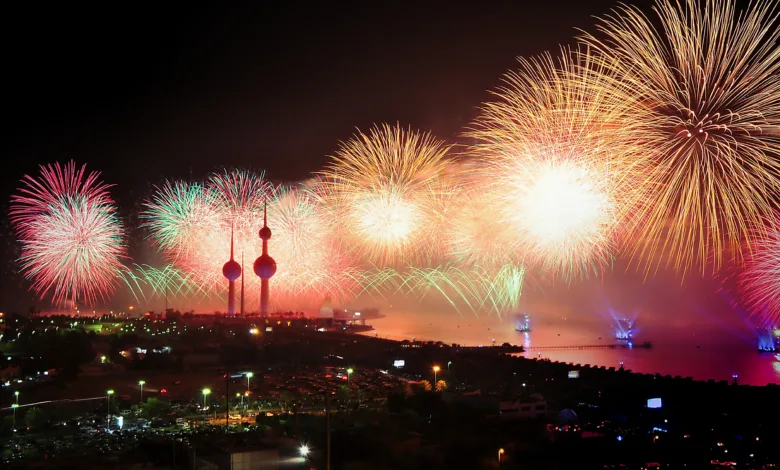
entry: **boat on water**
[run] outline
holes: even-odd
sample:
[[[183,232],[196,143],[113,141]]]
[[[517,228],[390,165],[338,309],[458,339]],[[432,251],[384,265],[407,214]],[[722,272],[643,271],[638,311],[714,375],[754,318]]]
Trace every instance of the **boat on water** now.
[[[635,333],[637,331],[636,324],[635,320],[630,320],[626,318],[617,319],[615,327],[615,339],[619,341],[632,341]]]
[[[517,332],[527,333],[531,331],[529,318],[527,314],[519,314],[515,316],[515,328]]]
[[[758,352],[767,352],[774,353],[780,350],[780,337],[777,336],[777,329],[764,327],[757,329]]]

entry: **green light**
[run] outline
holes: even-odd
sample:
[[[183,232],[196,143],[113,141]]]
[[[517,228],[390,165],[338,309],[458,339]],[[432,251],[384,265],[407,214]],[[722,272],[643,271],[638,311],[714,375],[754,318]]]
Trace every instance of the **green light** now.
[[[106,391],[107,395],[112,395],[114,394],[114,390],[112,389]]]

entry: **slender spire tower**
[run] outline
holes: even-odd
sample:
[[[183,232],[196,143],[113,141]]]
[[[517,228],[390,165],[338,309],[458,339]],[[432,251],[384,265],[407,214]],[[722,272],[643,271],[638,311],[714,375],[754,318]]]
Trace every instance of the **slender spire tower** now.
[[[264,208],[264,224],[259,232],[259,236],[262,240],[262,255],[256,259],[253,266],[256,274],[261,280],[261,293],[260,310],[261,316],[267,316],[269,303],[269,280],[275,273],[277,268],[275,260],[268,255],[268,241],[271,237],[272,233],[270,229],[267,225],[267,198]]]
[[[242,249],[241,258],[241,283],[240,306],[240,313],[243,317],[244,313],[244,278],[245,280],[244,271],[244,253]]]
[[[231,236],[230,259],[223,267],[223,275],[229,280],[228,287],[229,285],[228,294],[228,309],[227,311],[228,315],[235,315],[235,280],[241,276],[242,270],[241,266],[234,260],[234,239],[233,228],[231,225]]]

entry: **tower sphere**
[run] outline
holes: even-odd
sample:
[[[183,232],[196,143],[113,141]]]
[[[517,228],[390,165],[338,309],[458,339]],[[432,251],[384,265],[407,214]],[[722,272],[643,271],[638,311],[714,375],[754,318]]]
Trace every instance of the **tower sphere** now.
[[[241,276],[241,267],[239,263],[232,259],[223,265],[222,271],[224,277],[230,281],[234,281]]]
[[[266,226],[264,226],[260,229],[259,234],[259,238],[263,240],[268,240],[271,238],[272,234],[271,229]]]
[[[275,274],[277,267],[275,260],[267,254],[263,254],[255,260],[253,267],[256,275],[262,279],[266,280],[271,278]]]

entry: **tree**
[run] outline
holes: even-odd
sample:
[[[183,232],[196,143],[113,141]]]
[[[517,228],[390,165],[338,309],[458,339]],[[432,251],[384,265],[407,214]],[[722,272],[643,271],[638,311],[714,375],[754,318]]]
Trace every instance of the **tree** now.
[[[430,391],[432,390],[432,386],[430,382],[428,380],[424,380],[421,382],[425,391]]]
[[[31,430],[36,431],[41,430],[45,426],[47,422],[47,418],[44,412],[39,408],[31,408],[25,415],[25,423],[27,427]]]
[[[436,390],[437,392],[441,392],[447,389],[448,385],[447,385],[446,381],[442,380],[438,380],[436,383]]]
[[[10,413],[9,415],[5,416],[0,427],[0,431],[5,432],[9,432],[12,430],[13,424],[13,417]]]
[[[279,397],[279,401],[282,402],[282,408],[287,410],[287,406],[288,402],[292,400],[292,396],[289,391],[284,391],[280,393]]]
[[[141,413],[146,419],[159,417],[168,412],[170,407],[169,403],[158,399],[153,397],[149,397],[146,402],[141,405]]]

